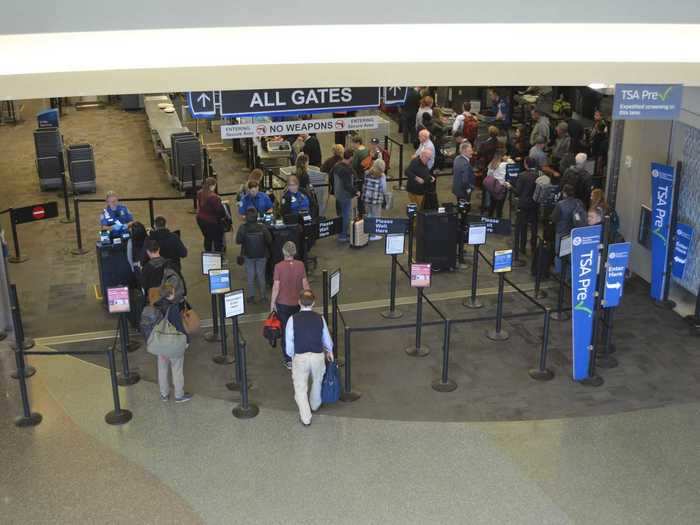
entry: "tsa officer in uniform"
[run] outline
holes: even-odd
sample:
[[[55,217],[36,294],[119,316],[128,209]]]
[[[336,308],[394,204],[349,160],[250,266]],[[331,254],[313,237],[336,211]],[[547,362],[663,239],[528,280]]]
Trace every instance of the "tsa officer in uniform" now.
[[[299,178],[295,175],[291,175],[288,179],[287,189],[282,198],[282,216],[285,217],[288,215],[297,214],[303,210],[310,211],[310,201],[308,196],[299,189]]]
[[[116,226],[122,225],[128,227],[134,222],[133,216],[126,206],[119,204],[119,199],[115,191],[109,191],[106,196],[106,207],[103,211],[100,218],[100,223],[103,230],[111,230]]]

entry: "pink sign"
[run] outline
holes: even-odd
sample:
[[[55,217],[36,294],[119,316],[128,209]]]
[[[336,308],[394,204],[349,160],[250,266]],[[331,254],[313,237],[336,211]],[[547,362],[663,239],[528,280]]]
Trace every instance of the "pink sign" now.
[[[109,313],[127,313],[130,311],[129,298],[129,291],[128,287],[119,287],[115,288],[107,288],[107,301]]]
[[[419,288],[423,288],[430,287],[431,279],[431,264],[411,264],[411,287]]]

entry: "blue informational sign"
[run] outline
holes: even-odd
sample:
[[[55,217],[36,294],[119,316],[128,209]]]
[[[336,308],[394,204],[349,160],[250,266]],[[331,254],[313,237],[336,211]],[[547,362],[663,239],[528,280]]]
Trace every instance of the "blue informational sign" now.
[[[493,273],[501,273],[510,272],[512,269],[513,253],[513,249],[507,249],[503,250],[495,250],[493,258]]]
[[[672,272],[672,276],[678,279],[682,279],[687,262],[689,253],[692,245],[693,231],[692,227],[686,224],[676,224],[676,235],[673,258]]]
[[[622,296],[626,271],[628,267],[629,257],[631,246],[629,242],[609,244],[608,258],[606,271],[605,286],[603,301],[604,308],[613,308],[619,306]]]
[[[671,166],[652,163],[651,168],[651,208],[652,212],[651,239],[652,262],[651,267],[651,297],[658,301],[663,300],[668,278],[667,272],[669,251],[668,246],[670,235],[675,175],[675,169]]]
[[[198,117],[210,117],[216,115],[216,111],[214,95],[214,91],[195,91],[188,93],[188,102],[192,115]]]
[[[514,183],[522,169],[520,165],[516,163],[510,163],[506,165],[506,181],[510,183]]]
[[[592,341],[592,333],[595,304],[595,298],[599,261],[599,248],[602,229],[600,225],[581,227],[571,230],[572,246],[571,263],[572,323],[572,347],[573,379],[577,382],[588,377],[589,372],[590,356],[589,347]]]
[[[209,272],[209,276],[210,294],[222,294],[231,291],[230,282],[230,273],[228,269],[211,269]]]
[[[683,86],[678,84],[616,84],[613,102],[613,118],[623,120],[676,120],[680,114],[683,91]]]

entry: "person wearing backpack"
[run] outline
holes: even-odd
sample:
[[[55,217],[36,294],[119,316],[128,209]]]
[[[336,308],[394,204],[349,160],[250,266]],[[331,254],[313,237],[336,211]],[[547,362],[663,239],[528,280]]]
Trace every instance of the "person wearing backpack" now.
[[[272,237],[268,228],[258,222],[258,212],[253,206],[246,211],[246,222],[239,227],[236,236],[236,243],[241,245],[241,255],[243,256],[248,288],[247,302],[256,303],[256,296],[255,283],[257,278],[259,290],[259,297],[262,302],[266,301],[265,292],[266,288],[265,273],[272,243]]]
[[[592,175],[584,168],[588,158],[585,153],[578,153],[575,157],[575,164],[567,168],[562,177],[562,184],[570,184],[574,189],[575,197],[581,201],[586,207],[590,205],[592,186]]]
[[[189,337],[185,330],[179,307],[176,301],[176,289],[171,283],[165,283],[159,289],[159,299],[151,306],[145,308],[142,314],[141,330],[145,340],[147,351],[157,356],[158,364],[158,379],[161,401],[168,402],[170,394],[169,372],[171,370],[176,403],[182,403],[192,400],[193,394],[184,391],[184,354],[189,344]]]
[[[300,420],[303,426],[311,425],[312,412],[316,412],[320,407],[322,382],[326,366],[325,361],[333,361],[333,343],[324,317],[313,311],[315,300],[314,293],[308,289],[299,294],[299,311],[288,320],[285,330],[285,351],[287,356],[291,361],[292,378],[294,389],[294,397],[299,409]],[[312,381],[311,390],[309,395],[309,377]]]
[[[551,217],[552,222],[555,224],[555,252],[558,257],[559,251],[559,247],[561,238],[569,234],[573,228],[581,227],[587,225],[587,212],[582,202],[575,197],[575,192],[574,187],[570,184],[565,184],[562,189],[561,194],[561,198],[554,208]]]
[[[452,129],[453,135],[457,133],[461,135],[472,144],[475,144],[478,137],[479,120],[471,113],[471,104],[468,100],[463,103],[463,112],[455,118]]]
[[[147,264],[142,268],[140,279],[140,285],[144,292],[147,304],[153,304],[158,298],[158,291],[162,284],[168,283],[172,284],[175,290],[176,300],[179,306],[183,304],[187,293],[184,280],[172,262],[161,256],[159,242],[154,240],[150,239],[145,242],[145,250],[149,260]]]

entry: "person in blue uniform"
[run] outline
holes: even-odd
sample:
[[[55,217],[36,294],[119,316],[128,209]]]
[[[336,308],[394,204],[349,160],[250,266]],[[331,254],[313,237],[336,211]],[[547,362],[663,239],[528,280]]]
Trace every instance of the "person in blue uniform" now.
[[[294,175],[290,175],[287,184],[287,190],[284,194],[281,201],[282,207],[282,216],[285,217],[289,215],[297,214],[304,210],[308,211],[310,208],[310,201],[308,196],[300,190],[298,177]]]
[[[100,222],[102,230],[110,230],[130,227],[134,220],[133,216],[126,206],[119,204],[119,200],[116,192],[109,191],[106,196],[106,203],[107,205],[101,214],[100,218]]]
[[[272,212],[273,204],[269,196],[264,192],[259,191],[259,182],[251,179],[247,184],[248,191],[241,200],[239,206],[239,215],[245,219],[247,210],[252,207],[256,209],[259,216]]]

